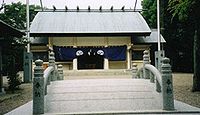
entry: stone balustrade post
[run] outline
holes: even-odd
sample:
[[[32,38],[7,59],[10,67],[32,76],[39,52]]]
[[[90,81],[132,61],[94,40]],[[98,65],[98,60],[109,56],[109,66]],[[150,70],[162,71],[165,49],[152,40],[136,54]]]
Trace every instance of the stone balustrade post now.
[[[137,77],[142,78],[143,78],[143,70],[141,70],[140,73],[141,74]]]
[[[145,68],[145,66],[144,68],[145,64],[150,64],[150,62],[149,51],[146,50],[142,53],[144,53],[143,58],[143,78],[148,79],[149,79],[149,73]]]
[[[162,88],[163,104],[163,109],[166,110],[174,110],[174,100],[173,91],[173,87],[172,74],[171,65],[169,64],[170,60],[169,58],[163,58],[161,67],[162,81]]]
[[[33,87],[33,114],[43,114],[44,112],[44,83],[43,70],[44,72],[42,65],[43,65],[43,61],[41,60],[36,60],[35,63],[36,67],[34,69]]]
[[[56,67],[55,66],[55,61],[54,52],[50,52],[49,55],[49,66],[51,66],[55,69],[54,70],[51,74],[48,80],[48,86],[50,83],[50,81],[56,81],[57,79],[57,77],[55,71]]]
[[[60,63],[58,66],[58,73],[59,75],[58,80],[63,80],[64,78],[63,71],[63,67]]]
[[[137,71],[138,71],[137,65],[138,64],[134,63],[132,65],[132,78],[135,78],[136,76]]]

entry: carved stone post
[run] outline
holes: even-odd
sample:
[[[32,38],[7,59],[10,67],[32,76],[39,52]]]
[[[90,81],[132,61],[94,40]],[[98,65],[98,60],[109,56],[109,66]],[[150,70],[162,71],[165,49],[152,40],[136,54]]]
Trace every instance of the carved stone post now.
[[[55,75],[55,61],[54,52],[50,52],[49,57],[49,66],[52,66],[54,69],[54,70],[51,74],[51,75],[48,80],[48,85],[50,82],[51,81],[56,81],[57,80],[57,76]],[[52,80],[49,80],[50,79]]]
[[[137,77],[142,78],[143,78],[143,76],[144,74],[142,69],[140,72],[140,75]]]
[[[63,67],[60,63],[58,66],[58,73],[59,75],[58,80],[63,80],[64,78],[63,71]]]
[[[132,78],[135,78],[136,76],[137,70],[138,72],[137,64],[135,63],[133,63],[132,68]]]
[[[43,114],[44,112],[44,84],[43,69],[42,64],[43,66],[43,61],[41,60],[36,60],[35,63],[36,67],[34,69],[33,87],[33,114]]]
[[[160,93],[161,91],[161,83],[160,85],[157,79],[156,80],[156,91]],[[159,66],[155,67],[161,72],[161,65],[162,59],[160,62],[160,69],[156,67],[158,67]]]
[[[174,110],[174,100],[173,91],[173,87],[172,74],[171,65],[169,64],[170,60],[169,58],[163,58],[161,67],[162,79],[162,86],[163,84],[162,88],[163,102],[163,109],[166,110]]]
[[[33,54],[30,52],[24,52],[24,82],[26,83],[30,83],[32,80],[32,62]]]
[[[145,64],[149,64],[150,62],[149,63],[150,59],[149,60],[150,56],[149,58],[149,53],[146,49],[143,53],[144,53],[143,58],[143,78],[148,79],[149,79],[149,72],[145,69],[144,65],[145,67]]]
[[[161,63],[163,57],[164,59],[165,56],[165,51],[163,50],[160,51],[156,51],[155,54],[155,67],[160,71],[161,71],[161,67],[162,61]]]

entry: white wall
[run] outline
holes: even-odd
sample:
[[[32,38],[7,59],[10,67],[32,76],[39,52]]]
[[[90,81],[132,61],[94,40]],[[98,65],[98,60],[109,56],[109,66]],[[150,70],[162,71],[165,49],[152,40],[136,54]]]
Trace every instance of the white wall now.
[[[127,65],[126,66],[126,61],[109,61],[109,69],[126,69]]]
[[[72,37],[51,37],[53,38],[49,38],[52,43],[52,45],[61,46],[73,46],[74,44],[73,45],[74,41],[74,38]]]

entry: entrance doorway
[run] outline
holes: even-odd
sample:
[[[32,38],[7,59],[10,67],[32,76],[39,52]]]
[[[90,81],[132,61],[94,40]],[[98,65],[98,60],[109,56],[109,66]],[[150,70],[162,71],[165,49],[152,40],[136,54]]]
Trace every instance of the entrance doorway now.
[[[90,56],[87,52],[86,54],[79,56],[78,56],[77,60],[78,58],[77,62],[78,60],[78,69],[103,69],[104,57],[100,55],[96,54],[97,55],[93,54],[90,54]]]

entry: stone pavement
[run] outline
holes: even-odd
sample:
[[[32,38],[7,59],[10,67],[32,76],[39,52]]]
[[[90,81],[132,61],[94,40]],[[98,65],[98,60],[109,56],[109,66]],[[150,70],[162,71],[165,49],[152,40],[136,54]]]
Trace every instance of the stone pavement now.
[[[150,114],[183,114],[187,113],[188,115],[193,114],[200,114],[200,109],[175,100],[175,111],[170,111],[172,112],[162,110],[162,106],[161,95],[155,91],[155,85],[148,80],[142,79],[86,79],[84,80],[71,80],[57,81],[53,82],[48,88],[48,94],[46,97],[46,107],[45,114],[107,114]],[[8,115],[17,115],[17,114],[21,115],[22,113],[28,115],[32,114],[32,102],[27,103],[27,104],[8,113]]]

